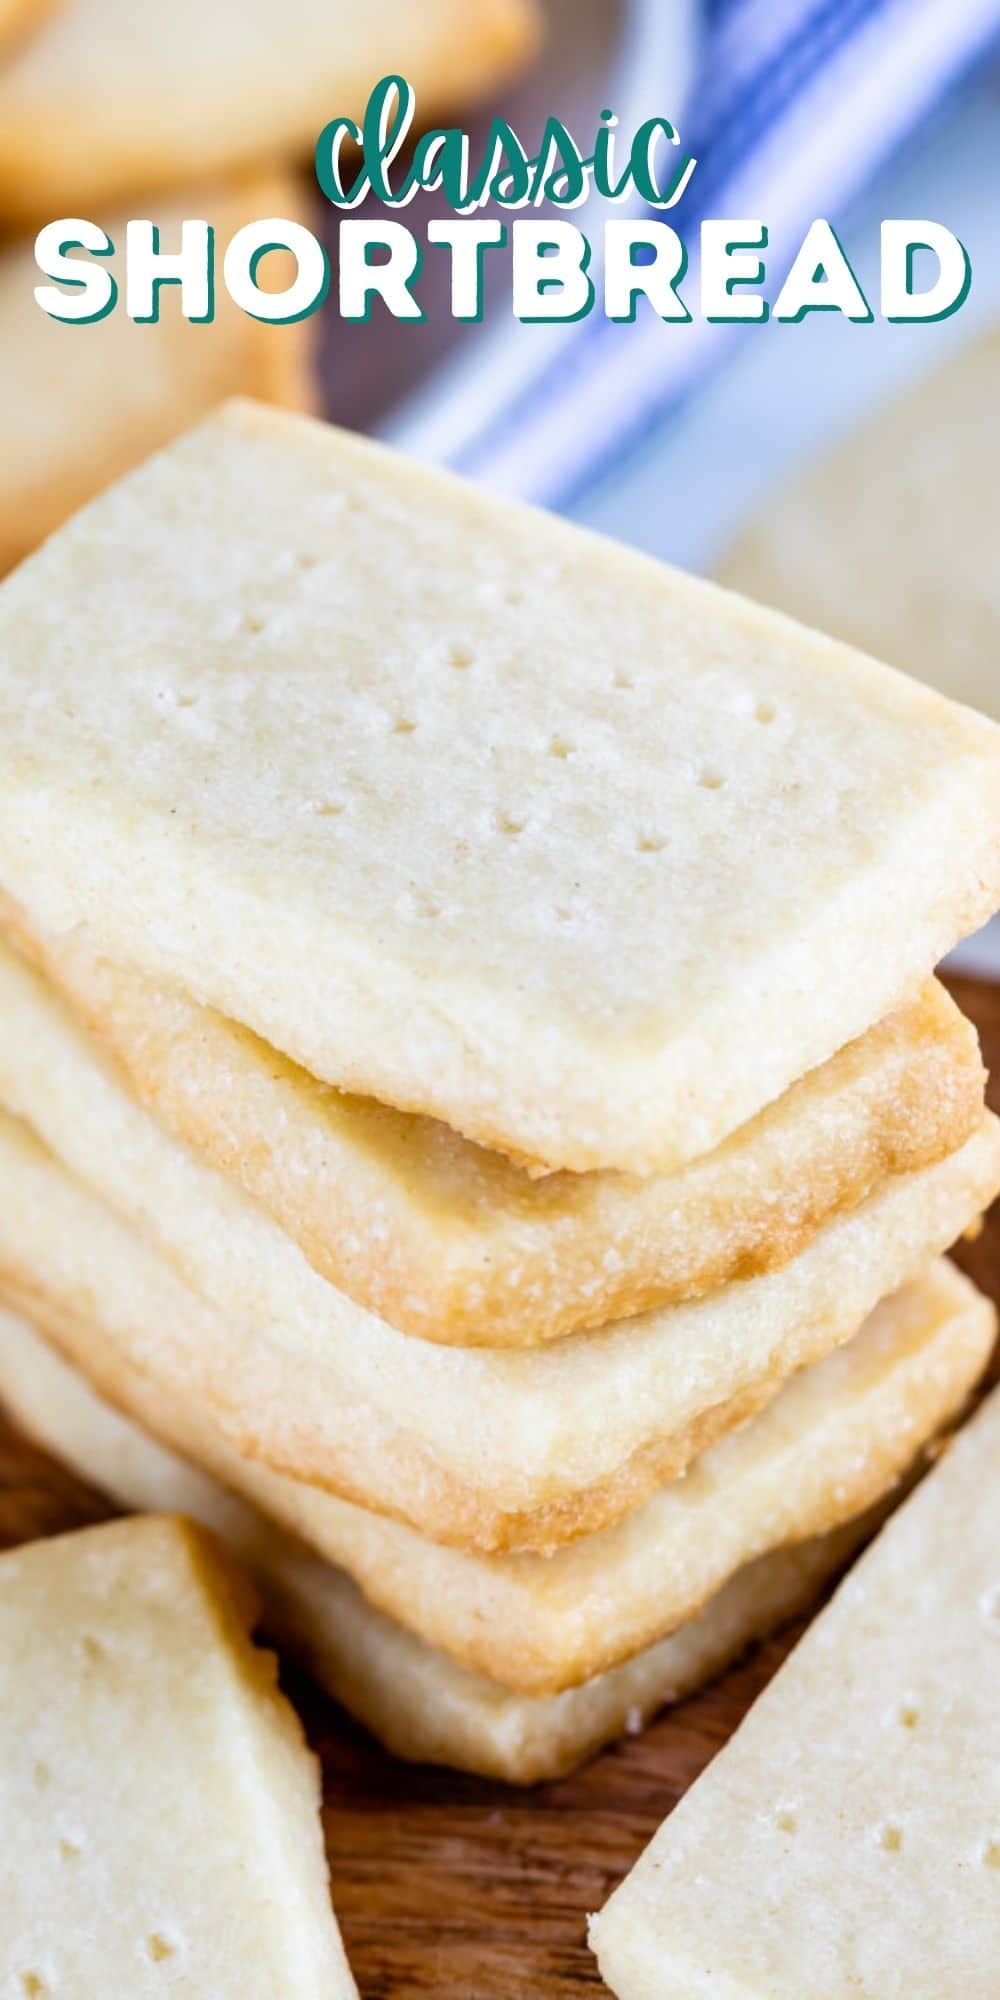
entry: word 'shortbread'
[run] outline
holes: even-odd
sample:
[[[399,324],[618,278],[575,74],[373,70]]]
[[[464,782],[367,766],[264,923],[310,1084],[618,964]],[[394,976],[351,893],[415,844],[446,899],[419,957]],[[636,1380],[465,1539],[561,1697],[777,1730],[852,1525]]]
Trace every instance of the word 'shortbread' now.
[[[471,1137],[549,1166],[667,1170],[710,1150],[803,1075],[913,995],[942,953],[1000,903],[1000,730],[856,653],[694,579],[302,418],[235,403],[149,462],[68,524],[0,588],[0,879],[49,930],[85,921],[98,949],[211,1003],[325,1081],[439,1118]]]

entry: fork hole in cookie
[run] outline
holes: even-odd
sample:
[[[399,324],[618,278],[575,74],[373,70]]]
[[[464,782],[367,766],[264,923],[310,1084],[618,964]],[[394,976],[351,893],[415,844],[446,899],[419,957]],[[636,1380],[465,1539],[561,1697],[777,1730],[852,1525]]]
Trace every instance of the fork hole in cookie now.
[[[711,791],[721,790],[725,784],[725,777],[715,766],[705,766],[698,774],[697,783],[700,788]]]
[[[902,1829],[896,1821],[886,1821],[877,1829],[877,1839],[879,1847],[886,1853],[897,1853],[901,1851],[903,1844],[903,1834]]]
[[[145,1942],[145,1954],[152,1963],[162,1963],[176,1956],[177,1945],[168,1935],[162,1932],[154,1932],[149,1935]]]

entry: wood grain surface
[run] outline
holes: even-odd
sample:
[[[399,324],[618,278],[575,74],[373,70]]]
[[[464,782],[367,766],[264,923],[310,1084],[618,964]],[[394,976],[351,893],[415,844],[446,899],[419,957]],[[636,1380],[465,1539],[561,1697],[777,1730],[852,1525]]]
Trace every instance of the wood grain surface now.
[[[326,1828],[335,1903],[363,2000],[574,2000],[603,1991],[584,1941],[584,1914],[599,1907],[669,1810],[734,1728],[795,1639],[794,1629],[756,1653],[709,1691],[668,1713],[644,1735],[607,1752],[570,1780],[524,1793],[427,1768],[410,1768],[394,1761],[303,1680],[290,1672],[285,1678],[324,1767]],[[108,1512],[99,1498],[22,1440],[0,1420],[0,1545],[93,1522]],[[956,980],[955,996],[980,1027],[990,1068],[1000,1072],[1000,988]],[[982,1287],[1000,1299],[1000,1217],[998,1212],[976,1243],[962,1247],[957,1257]],[[995,1108],[1000,1109],[1000,1078],[990,1088]]]

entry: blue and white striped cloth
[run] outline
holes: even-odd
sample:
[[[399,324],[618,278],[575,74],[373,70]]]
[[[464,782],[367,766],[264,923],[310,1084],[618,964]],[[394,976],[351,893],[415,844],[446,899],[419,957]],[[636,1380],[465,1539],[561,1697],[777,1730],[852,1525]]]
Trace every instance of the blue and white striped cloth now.
[[[696,276],[697,229],[702,217],[759,218],[768,223],[771,243],[793,253],[810,221],[819,214],[835,220],[902,141],[1000,37],[1000,0],[716,0],[705,25],[702,57],[686,116],[678,118],[684,149],[697,157],[698,167],[681,204],[668,218],[692,242],[690,270]],[[590,316],[537,346],[537,365],[505,395],[488,394],[471,355],[429,424],[397,439],[499,490],[548,505],[567,506],[628,453],[718,359],[735,329],[693,317],[690,324],[668,326],[641,310],[633,324],[609,323],[596,307]]]

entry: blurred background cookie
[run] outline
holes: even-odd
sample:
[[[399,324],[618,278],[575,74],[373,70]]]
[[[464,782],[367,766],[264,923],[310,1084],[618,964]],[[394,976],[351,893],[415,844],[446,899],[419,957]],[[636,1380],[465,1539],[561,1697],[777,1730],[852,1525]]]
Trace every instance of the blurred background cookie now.
[[[129,0],[69,0],[0,72],[0,218],[21,226],[119,201],[134,191],[167,189],[201,174],[235,173],[278,156],[308,163],[320,128],[336,113],[360,117],[372,85],[389,70],[408,76],[424,112],[458,112],[499,84],[533,48],[538,26],[534,0],[425,0],[416,8],[407,0],[339,0],[260,0],[251,10],[238,0],[175,0],[175,4],[134,7]]]
[[[1000,331],[1000,324],[858,427],[830,454],[784,489],[741,534],[721,565],[720,580],[885,659],[959,699],[1000,717],[1000,579],[996,563],[995,489],[997,440],[989,418],[1000,397]]]

